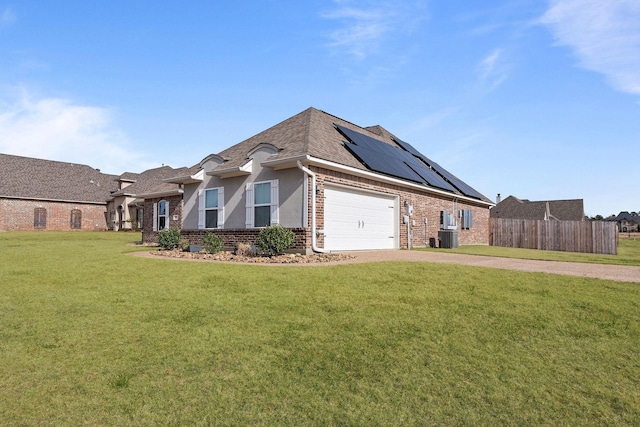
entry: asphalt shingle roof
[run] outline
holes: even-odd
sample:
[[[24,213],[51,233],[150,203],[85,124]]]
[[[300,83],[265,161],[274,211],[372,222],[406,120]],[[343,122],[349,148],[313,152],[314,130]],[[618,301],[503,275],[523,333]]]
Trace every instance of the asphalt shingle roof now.
[[[521,200],[514,196],[509,196],[490,210],[490,217],[495,218],[530,219],[544,220],[548,205],[550,215],[550,219],[580,221],[584,219],[584,208],[582,199],[539,201],[531,201],[524,199]]]
[[[353,156],[344,146],[345,138],[336,130],[335,125],[339,125],[396,147],[394,140],[395,136],[379,125],[364,128],[315,108],[311,107],[217,154],[226,160],[218,169],[227,169],[242,166],[248,162],[247,154],[254,148],[260,144],[266,143],[276,147],[280,150],[268,159],[269,162],[290,159],[307,155],[320,159],[361,170],[368,170],[366,166]],[[485,196],[484,201],[490,201]]]
[[[168,166],[161,167],[147,170],[138,174],[126,172],[119,177],[127,181],[133,181],[130,185],[113,193],[110,197],[115,197],[121,195],[141,195],[174,190],[179,187],[175,184],[163,182],[164,179],[187,174],[191,169],[184,167],[175,169]]]
[[[82,202],[103,203],[109,198],[111,191],[117,190],[116,175],[103,174],[98,170],[87,165],[0,154],[0,197]]]

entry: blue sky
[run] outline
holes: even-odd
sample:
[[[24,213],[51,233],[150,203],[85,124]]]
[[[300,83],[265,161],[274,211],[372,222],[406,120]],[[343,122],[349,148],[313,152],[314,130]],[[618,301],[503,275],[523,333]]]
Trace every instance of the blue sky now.
[[[0,152],[87,164],[109,173],[136,172],[161,165],[190,166],[311,106],[363,126],[382,125],[492,199],[499,193],[534,200],[583,198],[587,215],[640,211],[640,0],[368,1],[189,1],[177,2],[112,0],[108,2],[0,0]]]

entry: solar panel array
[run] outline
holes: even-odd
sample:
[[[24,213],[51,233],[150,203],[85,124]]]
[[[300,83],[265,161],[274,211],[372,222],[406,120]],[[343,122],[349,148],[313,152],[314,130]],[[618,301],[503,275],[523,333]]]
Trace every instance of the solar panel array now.
[[[437,164],[416,150],[409,144],[403,141],[394,140],[401,148],[390,145],[376,139],[336,124],[339,132],[350,141],[343,145],[369,169],[378,172],[388,175],[427,185],[455,193],[460,193],[474,198],[483,199],[482,195]]]
[[[414,147],[407,143],[398,139],[393,140],[400,145],[400,146],[417,157],[430,167],[435,170],[462,193],[467,196],[483,200],[484,196],[480,193],[461,180],[434,161],[428,158],[416,150]]]

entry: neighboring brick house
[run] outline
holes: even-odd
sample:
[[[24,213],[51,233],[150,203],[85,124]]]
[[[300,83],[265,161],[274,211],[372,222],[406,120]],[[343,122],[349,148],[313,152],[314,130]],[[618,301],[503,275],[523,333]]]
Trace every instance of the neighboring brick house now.
[[[127,172],[116,178],[117,184],[117,190],[112,193],[107,201],[108,223],[108,228],[115,231],[122,230],[143,230],[144,222],[153,220],[153,215],[145,220],[145,212],[150,215],[153,211],[154,205],[164,197],[178,197],[181,206],[181,190],[178,185],[162,182],[166,178],[173,177],[187,172],[187,168],[174,169],[168,166],[161,167],[147,170],[141,173],[135,173]],[[159,200],[152,202],[145,211],[145,198],[150,200],[155,197]],[[172,227],[181,228],[181,214],[179,219],[174,220]],[[162,216],[167,215],[165,204],[161,204]],[[173,207],[170,203],[169,208],[178,208],[174,199]],[[166,227],[171,223],[166,222]]]
[[[495,207],[491,209],[490,214],[491,218],[525,219],[538,220],[582,221],[585,220],[583,199],[539,201],[530,201],[526,199],[519,199],[513,196],[509,196],[503,200],[499,200]]]
[[[256,135],[217,154],[210,154],[188,172],[163,181],[181,186],[183,191],[182,216],[182,233],[194,244],[199,243],[204,232],[211,231],[223,237],[227,247],[239,242],[252,243],[263,226],[280,224],[296,232],[296,249],[310,251],[381,249],[426,246],[442,229],[457,230],[460,244],[489,244],[489,208],[494,205],[490,200],[380,126],[363,128],[314,108],[310,108]],[[143,239],[148,242],[156,241],[159,217],[145,222]],[[159,198],[145,197],[145,203],[159,203]]]
[[[640,215],[635,212],[631,212],[623,211],[614,219],[618,224],[620,232],[640,232]]]
[[[107,230],[106,200],[116,188],[115,175],[102,174],[99,170],[86,165],[0,154],[0,230],[11,231],[42,230]]]

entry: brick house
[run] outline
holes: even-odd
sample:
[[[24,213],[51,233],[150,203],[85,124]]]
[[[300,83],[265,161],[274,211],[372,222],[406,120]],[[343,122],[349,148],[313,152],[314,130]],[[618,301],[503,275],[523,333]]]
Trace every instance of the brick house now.
[[[167,184],[178,185],[182,198],[177,194],[157,197],[145,196],[145,217],[143,241],[155,242],[159,228],[168,226],[182,226],[182,234],[194,244],[200,243],[203,233],[210,231],[224,238],[225,246],[230,247],[237,243],[252,243],[262,227],[278,223],[296,232],[296,249],[307,252],[376,249],[394,249],[425,246],[443,229],[456,230],[460,244],[489,244],[489,208],[494,205],[491,201],[455,176],[380,126],[364,128],[314,108],[310,108],[262,132],[219,153],[210,155],[184,173],[164,180]],[[167,206],[181,210],[175,213],[163,208]]]
[[[38,159],[4,154],[0,154],[0,230],[9,231],[48,230],[107,230],[106,200],[116,188],[115,175],[102,174],[99,170],[85,165]]]
[[[525,219],[532,220],[548,220],[571,221],[584,221],[585,217],[584,212],[584,204],[582,199],[559,200],[539,201],[530,201],[526,199],[520,199],[514,196],[510,196],[502,200],[497,200],[497,204],[491,210],[490,214],[491,218]]]
[[[618,229],[622,232],[640,232],[640,215],[635,212],[631,212],[623,211],[618,214],[614,220],[618,223]]]
[[[177,184],[165,183],[164,179],[185,173],[188,168],[179,168],[175,169],[168,166],[164,166],[157,168],[149,169],[141,173],[126,172],[116,178],[117,190],[111,193],[107,201],[108,228],[115,231],[122,230],[142,230],[145,222],[145,212],[150,215],[156,202],[151,201],[154,197],[159,200],[165,197],[177,197],[173,204],[169,205],[170,208],[180,208],[182,191]],[[181,214],[179,219],[174,221],[170,226],[181,229]],[[150,204],[145,210],[145,198],[149,199]],[[151,216],[146,220],[151,222]],[[165,224],[169,227],[169,221]],[[176,214],[172,213],[171,218]],[[176,200],[180,201],[176,205]]]

